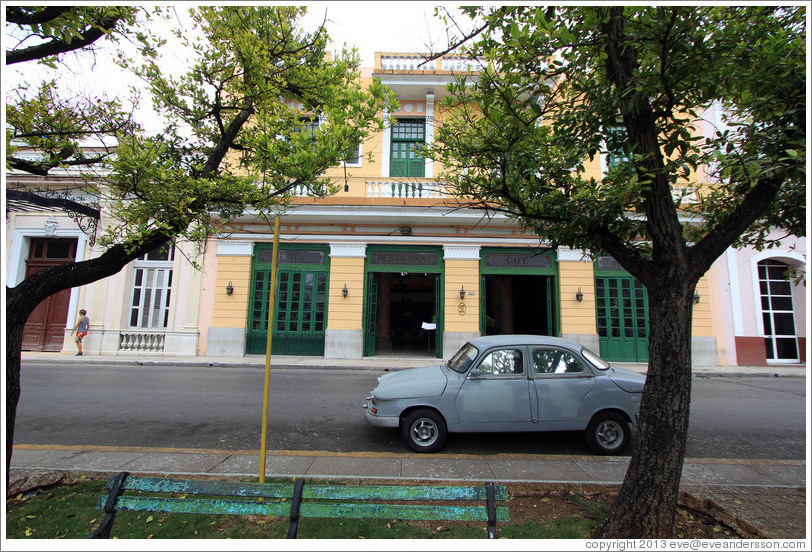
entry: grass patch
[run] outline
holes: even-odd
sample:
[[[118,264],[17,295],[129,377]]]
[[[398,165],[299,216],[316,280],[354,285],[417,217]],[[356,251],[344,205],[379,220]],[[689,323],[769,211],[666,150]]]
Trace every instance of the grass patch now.
[[[507,524],[500,532],[501,538],[520,539],[584,539],[589,538],[590,532],[598,524],[592,519],[575,516],[567,517],[545,522],[530,521]]]
[[[73,484],[60,485],[19,495],[7,500],[7,539],[47,539],[86,538],[98,527],[104,513],[96,508],[98,498],[103,492],[105,480],[84,480]],[[216,539],[220,538],[243,539],[285,539],[288,528],[288,519],[254,516],[170,514],[158,512],[118,512],[111,532],[114,539]],[[487,538],[485,523],[442,522],[417,522],[390,520],[322,519],[302,518],[299,524],[298,539],[470,539]],[[548,520],[523,519],[497,525],[500,537],[519,539],[576,539],[587,538],[591,530],[604,516],[607,507],[573,493],[568,498],[585,513]]]

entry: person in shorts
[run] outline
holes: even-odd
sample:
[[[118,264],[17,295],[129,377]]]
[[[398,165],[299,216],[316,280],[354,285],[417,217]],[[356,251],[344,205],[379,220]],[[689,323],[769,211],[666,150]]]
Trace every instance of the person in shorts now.
[[[71,336],[76,333],[75,343],[77,344],[78,351],[75,356],[82,356],[83,352],[82,345],[82,340],[87,334],[89,327],[89,323],[90,321],[86,314],[86,310],[82,309],[79,312],[79,317],[75,326],[71,332]]]

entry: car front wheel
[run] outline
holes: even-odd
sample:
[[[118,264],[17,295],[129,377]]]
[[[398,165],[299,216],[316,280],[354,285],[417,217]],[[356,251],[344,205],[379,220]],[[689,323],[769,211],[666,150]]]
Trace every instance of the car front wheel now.
[[[622,453],[628,445],[630,438],[630,428],[628,423],[622,415],[612,412],[601,412],[594,416],[586,430],[586,440],[588,445],[595,453],[603,455],[618,455]]]
[[[415,451],[424,453],[433,452],[441,448],[445,442],[447,430],[443,417],[435,411],[428,409],[418,409],[407,415],[401,427],[402,436],[408,447]]]

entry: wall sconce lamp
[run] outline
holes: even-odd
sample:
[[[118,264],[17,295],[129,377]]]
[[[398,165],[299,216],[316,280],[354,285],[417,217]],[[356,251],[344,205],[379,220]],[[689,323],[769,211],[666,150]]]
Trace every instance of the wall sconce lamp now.
[[[584,295],[580,287],[579,287],[575,297],[577,302],[581,302],[583,299]]]
[[[226,287],[226,293],[229,297],[230,296],[233,294],[234,289],[231,281],[229,281]]]
[[[694,298],[694,302],[695,304],[699,304],[700,302],[700,295],[699,293],[695,293]]]
[[[459,293],[461,301],[462,300],[464,300],[466,293],[464,289],[464,286],[461,286],[461,289]]]
[[[347,298],[348,294],[348,289],[346,283],[345,283],[343,288],[342,290],[342,294],[343,298]]]

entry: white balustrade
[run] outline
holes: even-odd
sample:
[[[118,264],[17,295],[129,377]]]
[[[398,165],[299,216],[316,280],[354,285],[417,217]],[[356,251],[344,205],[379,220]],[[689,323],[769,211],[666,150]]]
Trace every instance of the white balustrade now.
[[[437,182],[421,182],[393,180],[366,181],[366,197],[395,198],[438,198],[445,197],[444,184]]]
[[[410,54],[381,55],[381,69],[386,70],[430,71],[440,68],[445,71],[465,72],[469,69],[474,72],[483,70],[484,66],[480,61],[457,56],[443,57],[438,68],[437,60],[426,61],[424,55]]]
[[[390,70],[430,71],[435,69],[435,64],[433,61],[424,63],[426,59],[420,55],[383,55],[381,58],[381,69]]]
[[[477,60],[459,57],[444,57],[442,60],[442,69],[446,71],[465,72],[470,69],[473,72],[481,71],[484,67],[483,63]]]
[[[129,332],[120,332],[119,351],[141,352],[163,352],[164,348],[165,336],[163,332],[133,331]]]

